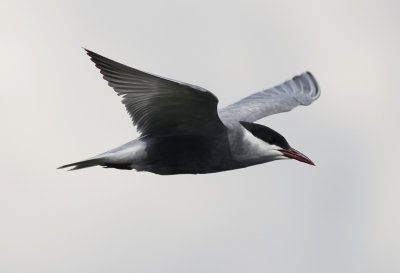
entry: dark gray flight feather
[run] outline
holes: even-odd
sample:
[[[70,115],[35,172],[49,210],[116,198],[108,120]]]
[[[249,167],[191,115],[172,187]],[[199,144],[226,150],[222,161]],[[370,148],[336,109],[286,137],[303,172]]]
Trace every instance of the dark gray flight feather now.
[[[142,134],[142,136],[151,135],[186,134],[192,133],[196,134],[224,128],[224,126],[218,117],[217,110],[218,99],[209,91],[203,88],[185,83],[164,78],[143,72],[111,60],[89,50],[85,49],[88,54],[99,69],[104,78],[108,83],[119,95],[123,97],[122,101],[131,117],[134,124]]]

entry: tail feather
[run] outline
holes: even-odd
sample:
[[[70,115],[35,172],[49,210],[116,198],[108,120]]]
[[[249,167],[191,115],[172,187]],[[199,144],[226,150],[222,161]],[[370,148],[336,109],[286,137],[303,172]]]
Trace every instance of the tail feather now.
[[[97,158],[95,159],[91,159],[77,162],[65,165],[58,167],[58,169],[72,167],[74,168],[69,169],[69,171],[76,170],[84,168],[92,167],[98,165],[102,165],[103,163],[101,159]]]

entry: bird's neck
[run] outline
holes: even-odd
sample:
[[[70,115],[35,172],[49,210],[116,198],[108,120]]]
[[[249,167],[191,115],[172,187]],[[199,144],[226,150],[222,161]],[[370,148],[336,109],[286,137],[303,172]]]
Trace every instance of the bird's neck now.
[[[280,152],[276,150],[280,148],[275,145],[271,145],[256,137],[244,128],[241,128],[241,130],[229,136],[230,141],[231,145],[231,151],[233,159],[246,165],[253,165],[275,160],[281,156]]]

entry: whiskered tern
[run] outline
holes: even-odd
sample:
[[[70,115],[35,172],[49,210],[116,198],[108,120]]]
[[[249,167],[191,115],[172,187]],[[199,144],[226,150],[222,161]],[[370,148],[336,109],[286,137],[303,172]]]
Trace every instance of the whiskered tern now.
[[[163,175],[212,173],[241,168],[281,159],[294,159],[308,164],[315,165],[308,157],[291,147],[283,136],[270,128],[253,122],[269,115],[289,111],[299,105],[309,105],[320,96],[320,89],[312,73],[306,72],[272,88],[251,95],[222,109],[217,109],[218,99],[213,93],[201,87],[153,75],[127,66],[111,60],[89,50],[85,50],[110,86],[120,95],[133,123],[141,134],[139,138],[106,152],[83,161],[65,165],[59,168],[72,167],[71,171],[99,165],[103,167],[151,172]]]

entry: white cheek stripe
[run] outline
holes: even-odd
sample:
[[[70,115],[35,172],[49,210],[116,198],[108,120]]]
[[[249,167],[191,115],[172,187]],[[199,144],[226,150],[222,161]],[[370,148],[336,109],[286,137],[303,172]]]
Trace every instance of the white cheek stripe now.
[[[282,153],[277,150],[281,148],[279,146],[271,144],[269,144],[251,134],[248,130],[244,129],[243,143],[246,148],[249,157],[271,157],[273,158],[284,155]]]

